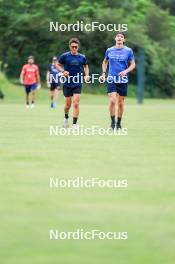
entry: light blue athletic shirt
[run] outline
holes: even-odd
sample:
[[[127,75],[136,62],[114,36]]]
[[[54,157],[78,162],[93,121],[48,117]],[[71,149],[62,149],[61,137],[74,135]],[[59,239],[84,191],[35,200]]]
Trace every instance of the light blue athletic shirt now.
[[[128,74],[122,78],[119,77],[119,73],[124,70],[127,69],[130,61],[134,60],[134,55],[132,49],[126,46],[125,46],[122,48],[118,48],[115,46],[114,46],[107,49],[105,55],[105,59],[109,61],[109,67],[108,78],[112,80],[114,80],[114,82],[121,83],[127,83],[128,81]]]

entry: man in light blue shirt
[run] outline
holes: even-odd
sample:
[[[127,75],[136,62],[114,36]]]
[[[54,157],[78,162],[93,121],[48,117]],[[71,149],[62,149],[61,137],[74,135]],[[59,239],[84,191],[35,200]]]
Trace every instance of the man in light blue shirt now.
[[[134,55],[132,49],[124,45],[125,39],[126,41],[125,34],[123,32],[117,33],[115,40],[116,45],[107,49],[105,55],[102,65],[102,78],[107,80],[107,90],[109,97],[109,108],[111,119],[111,126],[113,130],[115,128],[120,129],[121,127],[121,121],[124,109],[124,97],[127,96],[128,82],[128,73],[135,68],[135,62]],[[117,94],[118,96],[118,118],[116,123],[115,117],[115,113]],[[109,65],[108,75],[106,79],[106,74],[108,63]]]

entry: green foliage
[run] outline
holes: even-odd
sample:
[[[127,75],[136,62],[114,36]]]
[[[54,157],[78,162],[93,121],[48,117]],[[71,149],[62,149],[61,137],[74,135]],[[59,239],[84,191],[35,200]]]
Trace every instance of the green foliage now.
[[[173,1],[168,0],[164,1],[148,0],[98,0],[94,2],[93,0],[69,0],[59,1],[52,0],[48,1],[44,0],[38,0],[34,1],[28,0],[8,0],[10,1],[0,0],[0,60],[3,62],[2,69],[4,64],[8,65],[6,72],[10,77],[18,77],[23,63],[25,62],[28,55],[33,54],[40,67],[43,79],[45,79],[45,73],[52,56],[60,54],[68,49],[68,42],[70,37],[77,36],[80,40],[81,44],[81,48],[80,52],[85,53],[89,62],[91,72],[101,73],[101,63],[103,59],[106,48],[115,44],[114,40],[115,32],[100,31],[88,32],[67,32],[49,32],[49,21],[63,23],[75,23],[78,21],[84,21],[84,23],[89,23],[93,21],[98,21],[104,24],[128,24],[127,41],[126,45],[133,48],[137,59],[138,48],[141,47],[145,49],[146,85],[147,91],[152,96],[175,96],[175,68],[174,64],[175,58],[175,22]],[[131,74],[131,83],[136,84],[136,72]]]

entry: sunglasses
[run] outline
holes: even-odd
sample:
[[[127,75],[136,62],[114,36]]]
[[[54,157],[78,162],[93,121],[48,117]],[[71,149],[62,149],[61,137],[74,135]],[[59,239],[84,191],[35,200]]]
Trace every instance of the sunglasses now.
[[[71,46],[72,49],[78,49],[78,46]]]

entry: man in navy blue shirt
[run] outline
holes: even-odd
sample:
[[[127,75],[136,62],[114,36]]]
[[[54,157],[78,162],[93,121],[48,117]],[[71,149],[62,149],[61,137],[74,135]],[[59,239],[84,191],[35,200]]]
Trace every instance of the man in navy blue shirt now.
[[[121,121],[124,109],[124,97],[127,96],[128,82],[128,73],[132,71],[135,67],[135,61],[133,52],[131,48],[124,46],[125,38],[125,34],[122,32],[119,33],[118,32],[115,39],[116,45],[107,49],[105,55],[102,65],[102,78],[106,80],[106,73],[108,64],[109,64],[109,68],[107,80],[107,90],[109,97],[109,110],[111,118],[111,126],[113,130],[115,128],[120,129],[121,127]],[[117,96],[118,94],[118,118],[116,123],[115,119],[115,109]]]
[[[57,68],[56,69],[57,62],[58,64],[57,57],[54,56],[52,60],[52,64],[50,64],[47,72],[46,79],[47,85],[49,89],[50,87],[51,97],[51,108],[55,108],[56,107],[57,93],[60,86],[59,76],[59,72]]]
[[[79,45],[80,44],[78,39],[77,38],[74,38],[70,39],[69,44],[70,51],[62,54],[58,59],[57,69],[62,72],[64,77],[62,78],[63,86],[63,93],[65,97],[65,103],[64,110],[65,114],[64,121],[64,127],[68,127],[69,110],[71,107],[73,101],[73,127],[76,128],[79,114],[79,106],[83,80],[83,71],[85,76],[84,77],[85,81],[89,81],[89,69],[85,55],[78,53]]]

